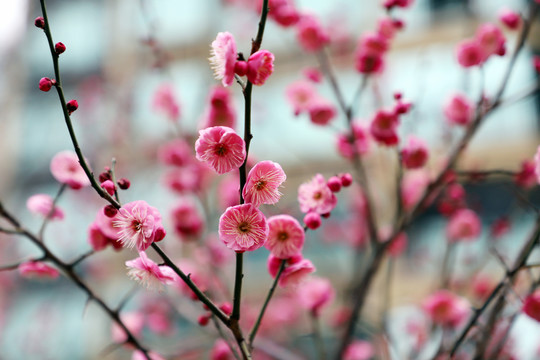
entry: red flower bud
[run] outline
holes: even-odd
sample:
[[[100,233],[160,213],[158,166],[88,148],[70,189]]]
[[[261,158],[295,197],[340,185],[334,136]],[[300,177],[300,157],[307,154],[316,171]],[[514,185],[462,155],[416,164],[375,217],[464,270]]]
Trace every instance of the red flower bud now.
[[[303,218],[305,224],[309,229],[314,230],[320,227],[322,222],[319,214],[314,212],[309,212],[304,216],[304,220]]]
[[[39,89],[42,91],[47,92],[51,89],[54,84],[54,80],[49,79],[51,78],[44,77],[40,79],[39,84]]]
[[[129,189],[130,185],[130,181],[129,180],[125,178],[122,178],[118,180],[117,183],[120,189],[125,190]]]
[[[327,184],[328,188],[333,192],[339,192],[341,188],[342,185],[341,180],[340,178],[336,176],[333,176],[328,179]]]
[[[106,216],[110,218],[114,217],[118,212],[118,211],[115,207],[111,205],[108,205],[104,207],[103,211]]]
[[[71,112],[72,113],[78,109],[78,102],[75,100],[69,100],[71,101],[67,102],[66,107],[68,111],[68,112],[71,116]]]
[[[36,17],[34,24],[37,28],[39,28],[44,29],[45,25],[45,22],[43,17]]]
[[[61,42],[59,42],[55,44],[55,51],[57,54],[61,54],[66,51],[66,46]]]
[[[99,174],[99,182],[102,183],[106,181],[106,180],[110,180],[112,179],[110,173],[107,171],[105,171]]]

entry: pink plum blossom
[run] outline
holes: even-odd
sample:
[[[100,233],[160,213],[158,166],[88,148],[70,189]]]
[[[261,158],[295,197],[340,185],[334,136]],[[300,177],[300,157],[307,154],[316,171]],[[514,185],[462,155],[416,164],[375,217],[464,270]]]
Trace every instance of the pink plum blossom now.
[[[164,284],[172,283],[174,280],[173,276],[171,275],[172,269],[167,266],[159,266],[149,258],[144,251],[140,251],[138,258],[124,262],[128,270],[128,276],[132,279],[140,283],[149,289],[156,290],[162,289]]]
[[[423,302],[422,305],[423,310],[428,314],[432,321],[434,323],[442,326],[454,328],[463,323],[470,314],[470,306],[467,300],[456,295],[446,290],[439,290],[426,298]]]
[[[292,105],[296,116],[303,112],[307,111],[312,100],[318,96],[315,88],[313,84],[306,81],[302,80],[291,83],[286,90],[286,95],[287,99]]]
[[[51,161],[50,166],[50,170],[53,176],[58,182],[66,184],[76,190],[90,185],[90,181],[79,163],[77,155],[73,151],[66,150],[56,154]]]
[[[162,218],[157,209],[147,204],[145,201],[140,200],[125,204],[119,211],[113,223],[114,227],[118,229],[119,239],[124,247],[131,248],[136,247],[138,251],[144,251],[154,242],[160,241],[164,238],[166,234],[161,222]]]
[[[199,137],[195,144],[196,155],[197,159],[208,164],[219,174],[227,173],[240,167],[244,161],[246,156],[245,142],[233,129],[221,126],[207,128],[199,131]]]
[[[358,122],[353,122],[352,127],[352,131],[354,138],[352,140],[350,134],[346,133],[339,134],[337,138],[337,147],[339,154],[348,159],[353,159],[355,155],[363,155],[368,153],[370,148],[370,137],[369,132],[364,125]]]
[[[303,228],[297,220],[291,216],[283,214],[285,215],[278,215],[268,218],[269,234],[265,246],[275,256],[282,259],[286,259],[300,252],[304,243],[305,234]]]
[[[428,153],[427,144],[421,139],[411,135],[408,139],[406,146],[401,150],[401,155],[404,167],[408,169],[414,169],[419,168],[424,166],[426,162],[428,157]]]
[[[311,261],[305,258],[299,253],[298,253],[286,259],[281,259],[271,254],[269,255],[267,264],[269,273],[274,279],[276,277],[282,262],[282,261],[286,260],[286,266],[281,275],[278,281],[278,285],[281,287],[296,286],[302,282],[306,277],[308,275],[312,273],[316,270]]]
[[[479,65],[483,63],[485,56],[483,51],[479,43],[476,39],[467,39],[460,42],[457,46],[456,51],[458,63],[462,66],[466,68]]]
[[[197,205],[193,199],[189,197],[182,197],[176,201],[178,202],[171,211],[171,216],[175,230],[183,240],[196,240],[202,235],[204,228],[204,219]]]
[[[172,121],[177,121],[181,114],[180,106],[176,98],[173,86],[170,84],[161,84],[156,90],[153,97],[153,109],[167,116],[168,119]]]
[[[474,106],[471,102],[465,95],[457,93],[448,99],[444,106],[444,113],[446,117],[450,124],[459,125],[468,125],[472,120],[474,116],[475,110]]]
[[[53,204],[53,200],[51,196],[46,194],[37,194],[32,196],[27,200],[26,205],[27,209],[34,214],[44,216],[42,217],[47,217],[52,220],[62,220],[64,217],[64,212],[59,208]]]
[[[430,179],[429,175],[426,171],[422,170],[418,170],[416,171],[410,171],[405,173],[402,180],[401,189],[402,203],[405,210],[411,210],[416,205],[423,195],[429,183]]]
[[[233,84],[235,74],[234,70],[237,57],[237,47],[233,35],[228,32],[220,32],[212,43],[211,46],[211,57],[209,58],[211,66],[213,69],[215,78],[222,81],[223,86],[229,86]]]
[[[118,229],[114,227],[113,222],[115,218],[106,216],[103,211],[97,211],[96,217],[88,229],[88,241],[95,251],[100,251],[104,249],[110,244],[116,251],[122,249],[122,244],[119,240],[120,237],[118,233]]]
[[[220,338],[218,338],[215,342],[211,350],[210,355],[210,360],[231,360],[235,359],[234,355],[231,350],[226,341]]]
[[[373,32],[367,32],[361,35],[359,46],[364,54],[381,56],[388,50],[389,46],[388,39],[381,34]]]
[[[477,214],[473,211],[469,209],[460,209],[451,216],[446,228],[446,233],[450,242],[463,241],[472,241],[480,236],[482,229],[482,224]]]
[[[260,86],[264,84],[269,76],[273,73],[274,67],[274,55],[270,52],[266,50],[259,50],[251,55],[248,60],[247,65],[247,77],[249,81],[255,85]]]
[[[323,75],[324,76],[319,68],[315,67],[308,67],[303,70],[303,76],[309,80],[314,83],[321,83],[323,79]]]
[[[375,355],[375,350],[372,344],[366,341],[361,340],[357,340],[352,342],[346,349],[342,360],[368,360],[372,359]]]
[[[297,33],[297,38],[300,44],[306,51],[311,52],[317,52],[322,48],[329,43],[330,37],[326,30],[322,26],[319,21],[315,16],[311,15],[303,15],[300,19],[296,25]]]
[[[292,26],[296,24],[300,18],[300,15],[295,6],[293,0],[269,0],[268,3],[269,11],[268,16],[275,21],[280,25],[284,27],[288,27]],[[257,2],[257,12],[261,13],[263,1],[259,0]]]
[[[506,8],[502,8],[498,13],[498,17],[501,22],[509,29],[512,30],[516,30],[521,26],[522,20],[520,14],[510,9]]]
[[[174,168],[165,173],[163,180],[166,186],[172,190],[181,194],[185,193],[202,191],[207,185],[209,180],[214,173],[212,169],[204,163],[196,161],[185,166]]]
[[[237,252],[252,251],[257,249],[263,246],[268,236],[269,228],[264,214],[250,203],[230,207],[222,214],[219,220],[219,237],[225,244],[229,248]]]
[[[259,162],[248,172],[246,183],[243,189],[243,196],[246,203],[250,203],[257,207],[263,204],[274,204],[278,202],[282,194],[278,190],[278,189],[286,179],[286,174],[278,163],[277,163],[268,160]]]
[[[388,111],[384,110],[379,110],[376,114],[371,123],[370,128],[370,132],[373,138],[378,142],[384,145],[388,146],[392,146],[397,144],[399,140],[397,130],[399,123],[399,119],[397,115],[393,112]]]
[[[540,290],[536,290],[535,292],[530,295],[525,299],[523,303],[522,310],[524,313],[533,319],[539,322],[540,322]]]
[[[476,32],[475,37],[477,41],[483,55],[483,62],[491,55],[497,54],[501,56],[505,54],[505,44],[506,40],[501,30],[496,26],[490,23],[486,23],[479,26]]]
[[[397,31],[401,29],[398,25],[395,20],[390,17],[385,17],[378,20],[378,24],[377,33],[382,36],[389,40],[391,40],[394,36]]]
[[[382,72],[384,68],[384,62],[383,58],[381,54],[371,54],[360,50],[355,51],[355,68],[359,73],[364,74],[370,74],[375,73]]]
[[[53,279],[57,278],[60,274],[58,270],[43,262],[39,261],[30,260],[19,264],[18,269],[20,275],[26,278],[34,278]]]
[[[325,178],[320,174],[316,174],[310,181],[300,185],[298,191],[298,199],[301,211],[305,213],[312,211],[322,215],[331,212],[335,207],[337,203],[337,199],[333,192],[327,187]]]
[[[328,279],[319,277],[312,276],[301,283],[297,290],[299,304],[304,308],[309,311],[315,316],[319,316],[323,308],[331,303],[335,296],[335,291],[331,283]]]

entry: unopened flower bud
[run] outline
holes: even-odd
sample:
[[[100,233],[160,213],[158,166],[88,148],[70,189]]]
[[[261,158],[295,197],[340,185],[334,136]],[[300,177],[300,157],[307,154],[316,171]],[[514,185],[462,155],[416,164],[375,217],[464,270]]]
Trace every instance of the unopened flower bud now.
[[[102,183],[106,181],[106,180],[110,180],[112,179],[110,173],[107,171],[103,171],[105,172],[100,173],[98,178],[100,183]]]
[[[78,109],[78,101],[73,99],[68,102],[67,101],[66,107],[68,111],[68,112],[71,116],[71,112],[72,113]]]
[[[351,185],[353,181],[352,175],[349,173],[345,173],[340,175],[341,183],[343,187],[347,187]]]
[[[342,186],[341,179],[336,176],[333,176],[328,179],[327,184],[328,188],[333,192],[339,192]]]
[[[319,214],[315,212],[309,212],[305,215],[303,220],[305,224],[309,229],[314,230],[320,227],[322,222]]]
[[[118,211],[115,207],[111,205],[108,205],[104,207],[103,211],[106,216],[110,218],[114,217],[118,212]]]
[[[237,61],[235,64],[234,70],[236,74],[237,74],[240,76],[244,76],[247,74],[248,66],[247,62],[245,61]]]
[[[118,180],[117,183],[120,189],[125,190],[129,189],[130,185],[130,181],[129,180],[125,178],[122,178]]]
[[[208,324],[210,317],[207,315],[202,315],[198,318],[198,322],[200,326],[206,326]]]
[[[61,42],[59,42],[55,44],[55,51],[57,54],[61,54],[66,51],[66,46]]]
[[[101,182],[101,187],[108,192],[110,196],[114,195],[115,190],[115,186],[113,182],[111,180],[107,180],[102,183]]]
[[[54,84],[53,80],[47,77],[44,77],[40,79],[39,84],[39,89],[42,91],[47,92],[51,89]]]
[[[224,313],[228,315],[232,313],[233,308],[231,304],[227,302],[224,302],[220,307],[220,308]]]
[[[43,17],[36,17],[34,24],[37,28],[39,28],[44,29],[45,25],[45,22]]]

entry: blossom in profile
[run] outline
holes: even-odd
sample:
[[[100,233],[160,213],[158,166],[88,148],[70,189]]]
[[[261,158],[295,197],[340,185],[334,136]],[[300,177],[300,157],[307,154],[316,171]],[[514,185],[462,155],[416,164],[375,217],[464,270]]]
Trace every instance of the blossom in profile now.
[[[269,234],[265,246],[275,257],[282,259],[286,259],[298,253],[300,253],[304,243],[305,235],[303,228],[297,220],[290,215],[282,214],[268,218]]]
[[[244,161],[246,153],[244,140],[231,128],[220,126],[207,128],[199,131],[199,137],[195,144],[196,155],[197,159],[208,164],[219,174],[227,173],[240,167]]]
[[[152,290],[161,290],[165,284],[171,283],[175,280],[171,273],[172,269],[167,266],[159,266],[149,258],[144,251],[140,251],[138,258],[124,262],[128,270],[128,276],[142,285]]]
[[[537,290],[526,298],[523,303],[522,310],[524,313],[533,319],[539,322],[540,322],[540,290]]]
[[[456,48],[456,52],[458,63],[462,66],[466,68],[476,66],[482,64],[485,58],[484,53],[479,43],[476,39],[466,39],[459,43]]]
[[[270,51],[266,50],[259,50],[250,56],[247,62],[247,72],[246,74],[249,81],[255,85],[260,86],[264,84],[269,76],[273,73],[274,67],[274,55]]]
[[[451,216],[446,228],[446,232],[449,242],[464,241],[472,241],[480,236],[482,229],[482,224],[477,214],[473,210],[467,209],[459,209]]]
[[[449,122],[450,124],[459,125],[468,125],[473,119],[475,111],[475,107],[472,103],[465,95],[457,93],[448,99],[444,106],[444,114]]]
[[[214,71],[215,78],[222,81],[223,86],[230,86],[234,81],[235,69],[235,65],[237,57],[237,47],[233,35],[228,32],[220,32],[212,43],[211,46],[211,56],[209,59],[211,66]]]
[[[219,237],[225,244],[229,248],[237,252],[252,251],[257,249],[263,246],[268,236],[269,228],[264,214],[253,205],[249,203],[230,207],[222,214],[219,220]]]
[[[278,281],[278,285],[281,287],[296,286],[302,282],[308,275],[316,271],[315,267],[311,261],[305,258],[299,253],[298,253],[286,259],[281,259],[271,254],[269,255],[267,264],[269,273],[273,279],[276,277],[282,262],[282,261],[286,261],[286,266],[281,275]]]
[[[358,122],[353,122],[352,127],[352,134],[355,138],[352,138],[350,133],[342,133],[338,135],[337,140],[337,149],[340,155],[348,159],[352,159],[358,155],[363,155],[369,152],[370,146],[370,137],[369,132],[364,125]]]
[[[90,185],[90,181],[79,163],[77,155],[72,151],[66,150],[56,154],[51,161],[50,166],[50,170],[54,178],[59,182],[67,185],[76,190]]]
[[[144,251],[154,242],[162,240],[166,234],[161,222],[162,218],[157,209],[147,204],[145,201],[140,200],[125,204],[119,211],[113,223],[118,232],[119,238],[118,240],[122,243],[124,247],[131,248],[136,247],[138,251]]]
[[[210,90],[208,106],[201,120],[201,124],[200,129],[215,126],[225,126],[231,128],[235,128],[236,120],[236,112],[231,94],[228,89],[218,85],[216,85]]]
[[[399,140],[397,130],[399,123],[399,119],[396,113],[394,112],[383,110],[379,110],[376,114],[371,123],[370,128],[370,132],[373,138],[378,142],[383,145],[389,146],[393,146],[397,144]]]
[[[337,199],[334,193],[328,188],[325,178],[320,174],[316,174],[310,181],[300,185],[298,191],[298,199],[301,211],[305,213],[312,211],[321,214],[325,214],[331,212],[335,207],[337,203]]]
[[[315,316],[319,316],[323,308],[331,303],[335,296],[335,291],[331,283],[328,279],[319,277],[312,276],[304,281],[298,286],[297,291],[298,299],[300,306],[311,312]]]
[[[343,356],[343,360],[368,360],[372,359],[375,355],[375,350],[372,344],[366,341],[361,340],[357,340],[352,342],[347,347]]]
[[[423,302],[422,307],[423,309],[431,319],[433,323],[446,327],[454,328],[459,326],[470,315],[470,305],[467,300],[452,293],[447,290],[440,290],[428,296]]]
[[[46,194],[36,194],[27,199],[26,205],[27,209],[34,214],[49,218],[51,220],[62,220],[64,217],[64,213],[61,209],[54,205],[53,200],[51,196]]]
[[[18,269],[21,276],[28,278],[56,279],[60,275],[58,270],[43,262],[39,261],[30,260],[19,264]]]
[[[306,51],[311,52],[317,52],[330,42],[330,37],[326,30],[322,26],[319,21],[315,16],[309,15],[303,15],[300,19],[296,25],[297,33],[297,38],[300,44]]]
[[[181,110],[175,94],[173,86],[170,84],[161,84],[156,90],[153,96],[152,106],[154,110],[163,114],[171,121],[177,121],[181,114]]]
[[[282,194],[280,193],[278,189],[286,179],[286,174],[278,163],[267,160],[258,162],[249,172],[247,178],[246,183],[243,189],[243,196],[246,203],[250,203],[257,207],[263,204],[274,204],[278,202]]]
[[[427,144],[421,139],[411,135],[408,139],[406,146],[401,150],[401,154],[403,165],[408,169],[413,169],[420,168],[424,166],[426,162],[428,157],[428,153]]]

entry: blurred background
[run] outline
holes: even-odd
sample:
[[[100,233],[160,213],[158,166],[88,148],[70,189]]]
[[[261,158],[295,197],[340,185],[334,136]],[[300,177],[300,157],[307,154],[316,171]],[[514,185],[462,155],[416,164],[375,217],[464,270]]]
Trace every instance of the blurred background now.
[[[167,214],[179,198],[162,183],[165,166],[157,161],[157,147],[177,136],[195,137],[207,103],[209,89],[217,84],[208,63],[210,44],[221,30],[234,34],[240,52],[249,53],[252,38],[256,33],[258,17],[253,0],[201,1],[145,0],[71,1],[47,0],[53,40],[63,42],[68,50],[59,57],[65,95],[79,101],[79,109],[72,117],[84,154],[97,174],[115,158],[117,175],[131,179],[132,187],[121,195],[124,202],[143,199],[162,212],[166,228],[172,224]],[[414,134],[429,142],[433,169],[438,169],[449,148],[463,132],[448,125],[441,109],[449,95],[460,90],[475,100],[480,90],[480,72],[463,70],[456,62],[455,47],[462,39],[472,36],[480,23],[495,22],[502,6],[525,14],[529,2],[510,0],[416,0],[412,8],[395,12],[406,25],[393,42],[384,73],[373,79],[357,104],[359,119],[369,120],[378,108],[393,105],[393,93],[402,91],[404,99],[413,103],[413,111],[403,118],[402,134]],[[21,221],[37,231],[41,221],[26,210],[26,199],[34,193],[56,194],[58,187],[49,170],[50,159],[60,151],[72,148],[55,91],[40,92],[37,85],[40,77],[55,77],[45,34],[33,26],[34,18],[41,15],[38,1],[0,1],[0,109],[0,199]],[[262,47],[276,54],[275,71],[264,86],[253,91],[253,139],[250,151],[255,160],[272,160],[281,164],[288,176],[278,208],[265,208],[268,214],[289,210],[300,218],[296,197],[297,186],[319,172],[327,176],[351,170],[349,163],[337,154],[335,136],[346,129],[345,117],[339,114],[328,127],[314,126],[304,114],[296,118],[284,92],[288,85],[303,78],[303,69],[318,66],[316,57],[305,53],[298,44],[295,31],[268,21]],[[107,351],[110,343],[110,321],[67,280],[44,281],[23,279],[15,272],[0,272],[0,346],[2,359],[122,359],[131,357],[127,350]],[[538,145],[539,99],[537,95],[501,108],[484,124],[460,163],[463,170],[504,169],[518,171],[523,160],[532,158]],[[349,100],[362,80],[354,68],[354,49],[361,33],[375,29],[377,20],[385,14],[379,1],[350,1],[296,0],[299,10],[317,15],[330,34],[333,44],[328,51],[340,85]],[[434,282],[425,272],[444,251],[444,220],[429,212],[411,229],[407,258],[397,265],[403,270],[393,286],[393,304],[415,304],[425,295]],[[52,223],[46,233],[47,244],[64,259],[73,259],[89,249],[86,230],[104,203],[89,189],[67,191],[59,203],[66,213],[65,221]],[[466,187],[486,226],[499,217],[509,215],[515,225],[500,248],[511,253],[517,249],[511,242],[525,237],[530,230],[531,214],[517,205],[508,180],[503,178]],[[135,252],[107,250],[86,261],[79,270],[110,304],[118,304],[135,284],[125,277],[124,261],[135,257]],[[326,241],[338,231],[329,219],[321,231],[309,234],[305,253],[318,268],[318,275],[330,277],[338,286],[345,286],[353,265],[346,244]],[[208,348],[204,330],[192,325],[200,309],[186,299],[176,306],[174,333],[163,338],[148,335],[149,343],[166,349],[165,354],[172,354],[187,346]],[[394,152],[381,147],[366,160],[376,191],[378,216],[385,221],[394,204]],[[538,82],[531,56],[540,51],[540,29],[536,19],[528,42],[518,59],[505,93],[512,96]],[[266,252],[247,256],[246,293],[255,299],[262,298],[271,281],[266,272]],[[40,255],[25,239],[0,234],[0,266]],[[171,84],[181,108],[180,120],[174,124],[152,106],[155,92],[163,84]],[[491,59],[484,67],[486,95],[493,95],[510,60],[508,55]],[[473,262],[485,251],[485,243],[480,242],[459,248],[458,261]],[[163,247],[182,258],[188,254],[171,229]],[[237,114],[237,125],[242,125],[243,97],[237,84],[231,88]],[[338,220],[347,216],[347,194],[340,194],[340,205],[330,220]],[[125,308],[137,308],[150,301],[137,291]],[[336,102],[327,81],[316,86],[325,98]],[[208,214],[207,232],[216,232],[219,213]],[[506,31],[508,54],[513,51],[518,33]],[[524,194],[534,200],[534,192]],[[495,262],[492,267],[502,272]]]

